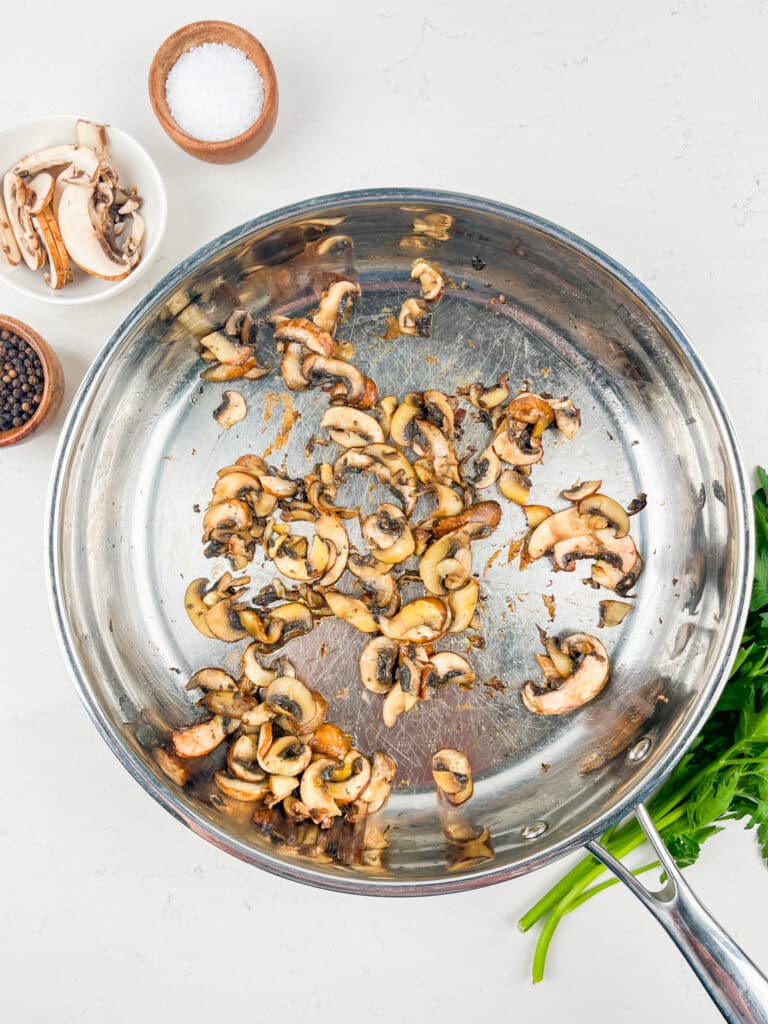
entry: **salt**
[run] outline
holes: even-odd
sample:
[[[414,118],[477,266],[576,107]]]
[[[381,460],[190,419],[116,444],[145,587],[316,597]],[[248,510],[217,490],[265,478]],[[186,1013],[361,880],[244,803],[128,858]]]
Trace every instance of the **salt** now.
[[[259,119],[264,103],[264,84],[260,72],[251,60],[238,48],[222,43],[205,43],[184,53],[172,67],[166,78],[166,98],[173,119],[184,132],[202,141],[216,142],[230,139],[241,134]]]

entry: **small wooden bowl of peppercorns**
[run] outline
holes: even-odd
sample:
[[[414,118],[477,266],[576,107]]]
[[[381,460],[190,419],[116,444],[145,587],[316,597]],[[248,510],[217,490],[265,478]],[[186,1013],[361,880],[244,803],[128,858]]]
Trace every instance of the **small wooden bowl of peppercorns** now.
[[[42,424],[48,416],[54,416],[60,405],[64,387],[63,371],[57,356],[41,337],[27,325],[13,318],[0,315],[0,447],[12,445],[27,437]]]

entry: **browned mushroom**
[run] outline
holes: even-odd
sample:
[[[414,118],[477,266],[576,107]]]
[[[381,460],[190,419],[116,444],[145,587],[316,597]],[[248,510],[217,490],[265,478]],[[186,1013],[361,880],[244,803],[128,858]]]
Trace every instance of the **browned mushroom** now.
[[[457,806],[462,804],[472,796],[473,790],[472,772],[466,753],[450,748],[443,748],[433,755],[431,763],[433,778],[439,790],[452,805]]]
[[[542,715],[559,715],[575,710],[595,698],[602,690],[608,681],[610,673],[610,662],[605,648],[599,640],[586,634],[576,633],[565,638],[560,644],[560,651],[572,660],[574,667],[572,673],[564,679],[558,680],[559,685],[553,686],[551,677],[542,686],[528,681],[522,691],[523,704],[532,712]]]

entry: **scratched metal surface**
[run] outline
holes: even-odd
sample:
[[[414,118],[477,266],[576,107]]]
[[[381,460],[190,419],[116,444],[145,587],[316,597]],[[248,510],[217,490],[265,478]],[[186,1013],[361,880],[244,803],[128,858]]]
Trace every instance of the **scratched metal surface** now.
[[[86,706],[124,763],[159,800],[199,832],[235,854],[292,877],[354,891],[439,891],[506,877],[568,850],[622,811],[672,765],[710,705],[727,664],[743,607],[748,548],[743,481],[727,423],[675,325],[631,291],[634,285],[577,242],[529,217],[479,202],[419,195],[342,201],[235,232],[162,283],[117,333],[90,375],[71,415],[56,474],[52,526],[53,579],[59,624]],[[508,370],[511,383],[571,395],[582,411],[583,429],[572,443],[549,431],[544,464],[534,467],[532,501],[561,507],[560,490],[578,478],[600,477],[605,491],[626,504],[641,489],[650,496],[647,510],[633,520],[633,532],[646,562],[633,611],[621,627],[600,634],[611,654],[613,679],[601,696],[582,711],[558,720],[533,717],[519,703],[520,683],[535,675],[536,624],[561,632],[596,629],[599,599],[610,596],[582,585],[585,570],[554,575],[546,558],[522,572],[506,558],[509,542],[525,532],[522,512],[507,504],[497,533],[474,547],[473,570],[481,581],[485,648],[471,653],[479,679],[469,692],[447,687],[388,729],[381,722],[381,699],[361,689],[355,668],[363,637],[333,619],[286,648],[300,675],[329,699],[328,717],[353,733],[360,750],[387,749],[398,762],[398,784],[383,818],[391,831],[386,874],[375,876],[289,857],[211,805],[206,790],[176,791],[155,768],[146,745],[195,714],[183,683],[204,665],[236,666],[241,649],[204,639],[183,613],[183,591],[192,577],[219,575],[227,564],[203,559],[197,503],[204,511],[217,470],[245,452],[272,448],[271,461],[299,475],[307,471],[306,442],[316,433],[326,400],[315,391],[291,396],[297,419],[285,446],[278,439],[285,411],[279,374],[235,384],[249,402],[247,420],[225,433],[211,417],[225,385],[199,385],[200,364],[192,340],[161,307],[181,286],[219,323],[234,302],[250,306],[255,316],[307,310],[333,274],[355,272],[363,288],[363,305],[339,334],[355,343],[357,365],[376,380],[381,394],[491,382]],[[475,773],[475,793],[461,818],[491,832],[496,858],[464,876],[448,873],[444,825],[427,764],[439,746],[465,748]],[[436,309],[430,338],[383,341],[386,315],[416,290],[408,278],[411,260],[421,252],[436,260],[454,283]],[[644,762],[634,763],[618,738],[629,716],[652,744]],[[323,258],[316,254],[317,239],[336,233],[353,240]],[[345,489],[345,498],[371,507],[376,501],[360,478]],[[438,212],[453,218],[444,238],[433,238],[427,214]],[[485,429],[469,419],[463,445],[484,443]],[[532,842],[521,837],[525,826],[543,819],[548,829]],[[257,561],[250,573],[257,588],[275,575]],[[263,358],[275,364],[269,328],[263,328]],[[541,594],[554,596],[556,612],[551,624]],[[344,218],[333,228],[316,223],[320,215]],[[495,676],[505,690],[482,685]],[[313,459],[334,453],[320,447]]]

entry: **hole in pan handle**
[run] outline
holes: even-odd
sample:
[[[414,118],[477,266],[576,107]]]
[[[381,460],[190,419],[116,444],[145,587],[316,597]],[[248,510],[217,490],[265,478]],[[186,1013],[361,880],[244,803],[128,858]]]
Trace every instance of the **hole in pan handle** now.
[[[645,807],[640,804],[635,815],[665,870],[668,880],[661,890],[654,892],[648,890],[628,869],[597,842],[586,843],[588,850],[623,882],[660,923],[689,963],[725,1019],[732,1024],[768,1024],[768,979],[713,918],[691,890],[657,832]]]

